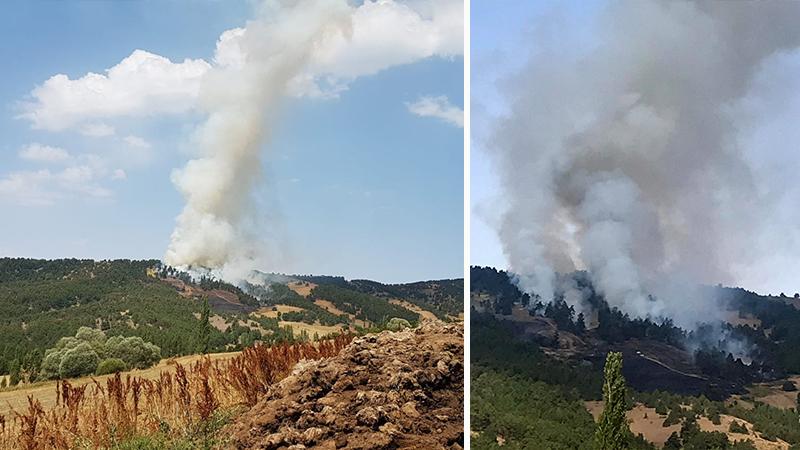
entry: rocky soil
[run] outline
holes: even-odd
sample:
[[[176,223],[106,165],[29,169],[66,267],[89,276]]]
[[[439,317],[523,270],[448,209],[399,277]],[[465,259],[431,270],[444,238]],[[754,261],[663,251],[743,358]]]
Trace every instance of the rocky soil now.
[[[336,357],[298,364],[291,375],[274,386],[266,397],[227,429],[230,439],[225,448],[254,449],[460,449],[463,445],[463,328],[459,325],[449,325],[438,322],[426,322],[420,328],[365,336],[356,339]]]

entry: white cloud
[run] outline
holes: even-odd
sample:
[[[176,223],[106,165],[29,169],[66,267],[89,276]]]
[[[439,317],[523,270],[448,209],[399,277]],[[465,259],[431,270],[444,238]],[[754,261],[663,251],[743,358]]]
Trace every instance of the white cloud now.
[[[199,59],[187,59],[180,63],[175,63],[164,57],[139,49],[102,74],[91,73],[74,80],[63,74],[54,75],[32,91],[29,100],[22,102],[19,117],[29,120],[34,128],[57,131],[75,127],[90,136],[108,135],[114,129],[97,121],[118,117],[137,117],[183,113],[199,107],[199,97],[204,78],[212,67],[236,67],[248,59],[246,48],[261,49],[263,45],[243,45],[249,37],[244,28],[235,28],[220,34],[212,63]],[[392,0],[367,0],[360,6],[351,8],[351,25],[349,34],[331,33],[316,47],[305,71],[291,81],[289,92],[295,96],[318,97],[336,97],[353,79],[373,74],[394,66],[412,63],[430,57],[451,57],[463,54],[463,0],[416,0],[405,3]]]
[[[20,150],[19,157],[26,160],[39,162],[52,163],[67,161],[70,157],[69,153],[63,148],[40,144],[38,143],[32,143]]]
[[[339,34],[330,36],[316,51],[307,71],[292,82],[293,93],[298,96],[321,97],[334,97],[347,88],[349,82],[359,77],[371,75],[395,66],[409,64],[430,57],[452,57],[463,54],[463,0],[437,0],[406,3],[389,0],[367,1],[353,12],[350,36]]]
[[[452,105],[446,96],[425,96],[412,103],[407,103],[406,105],[409,111],[414,114],[423,117],[434,117],[442,120],[450,124],[463,128],[464,124],[464,115],[462,109]]]
[[[0,179],[0,201],[28,206],[45,206],[54,204],[58,200],[74,196],[82,196],[100,198],[112,196],[112,192],[100,185],[100,174],[94,169],[88,166],[73,166],[54,172],[47,169],[32,171],[18,171],[10,173]]]
[[[135,50],[132,54],[102,74],[90,73],[78,79],[73,80],[62,74],[54,75],[31,92],[32,99],[21,104],[22,113],[18,116],[29,120],[34,128],[58,131],[75,126],[85,126],[87,121],[124,116],[144,116],[162,113],[177,113],[184,112],[194,107],[203,76],[211,66],[202,59],[193,60],[187,59],[180,63],[173,63],[169,59],[141,50]]]
[[[389,0],[366,1],[352,15],[352,36],[334,35],[318,49],[312,69],[318,74],[328,74],[348,78],[370,75],[393,66],[410,63],[432,56],[453,56],[463,54],[463,1],[439,0],[411,5]]]
[[[143,138],[136,136],[130,135],[123,138],[124,141],[130,146],[136,148],[147,149],[151,148],[151,144]]]
[[[82,127],[80,131],[82,135],[93,137],[102,137],[114,135],[115,131],[114,127],[108,125],[103,123],[88,123]]]

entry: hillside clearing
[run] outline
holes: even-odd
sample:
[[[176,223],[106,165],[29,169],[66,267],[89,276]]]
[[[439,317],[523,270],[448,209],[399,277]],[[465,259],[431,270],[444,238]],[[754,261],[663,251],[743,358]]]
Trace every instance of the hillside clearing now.
[[[758,450],[786,450],[790,448],[789,444],[779,439],[773,442],[762,438],[760,433],[754,431],[751,423],[739,418],[721,413],[719,425],[715,425],[705,416],[698,417],[697,424],[702,431],[711,432],[715,431],[725,433],[731,443],[740,440],[749,439]],[[668,438],[673,432],[680,433],[681,425],[676,424],[663,428],[663,423],[667,416],[656,413],[655,408],[649,408],[642,404],[637,404],[626,413],[631,432],[635,435],[641,434],[645,439],[659,447],[663,447]],[[603,410],[603,401],[585,401],[584,405],[597,422]],[[749,434],[731,433],[728,429],[734,420],[748,428]]]
[[[307,332],[309,336],[313,337],[315,333],[320,337],[330,334],[342,332],[342,326],[328,326],[322,325],[317,322],[313,324],[308,324],[303,322],[281,321],[279,323],[280,327],[291,326],[295,337],[299,337],[303,331]]]
[[[388,302],[400,306],[419,314],[422,320],[439,320],[432,312],[425,310],[414,304],[404,300],[398,299],[392,299]]]
[[[800,376],[794,376],[787,379],[783,379],[768,383],[762,383],[756,384],[753,388],[748,390],[757,400],[775,407],[783,409],[791,409],[797,407],[798,391],[788,392],[782,389],[783,382],[788,380],[794,382],[797,387],[800,388]]]
[[[264,317],[273,318],[277,318],[278,313],[283,314],[289,312],[300,312],[305,310],[299,307],[282,304],[277,304],[277,305],[265,307],[260,308],[252,314]]]
[[[309,282],[299,281],[292,281],[287,284],[287,287],[295,292],[299,295],[304,297],[308,297],[311,292],[317,285],[313,283]]]

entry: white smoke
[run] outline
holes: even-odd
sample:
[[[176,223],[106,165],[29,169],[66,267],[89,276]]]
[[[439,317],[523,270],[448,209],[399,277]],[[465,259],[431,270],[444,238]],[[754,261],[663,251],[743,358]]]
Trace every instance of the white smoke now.
[[[199,98],[200,109],[209,116],[196,133],[198,156],[172,175],[173,182],[187,202],[177,221],[165,258],[168,264],[179,267],[204,267],[229,280],[242,279],[254,268],[264,266],[269,257],[263,235],[265,231],[255,204],[253,191],[261,179],[261,154],[284,98],[293,96],[336,97],[356,77],[373,74],[394,65],[410,63],[426,57],[458,55],[462,52],[460,28],[462,5],[461,1],[415,2],[415,7],[389,0],[368,1],[356,7],[343,0],[286,0],[265,2],[259,6],[260,16],[243,27],[225,31],[218,41],[213,63],[203,77]]]
[[[770,222],[773,233],[779,209],[764,187],[771,177],[757,170],[738,133],[754,120],[740,111],[763,67],[778,55],[793,51],[800,43],[800,2],[667,2],[638,0],[611,2],[601,15],[592,49],[578,53],[561,42],[574,42],[566,29],[538,42],[529,62],[503,86],[510,103],[510,113],[498,120],[486,145],[496,158],[501,186],[509,204],[498,230],[510,268],[523,292],[540,294],[547,302],[559,288],[556,273],[587,269],[594,285],[610,304],[636,317],[669,318],[688,329],[700,322],[722,318],[724,311],[713,299],[704,298],[695,286],[698,282],[735,284],[749,264],[788,242],[797,222],[781,218],[786,239],[772,239],[772,247],[752,245]],[[582,296],[570,293],[571,303],[580,304]]]
[[[178,218],[165,259],[168,264],[175,266],[197,265],[210,268],[256,260],[261,254],[255,230],[248,226],[252,204],[251,192],[260,174],[261,145],[269,133],[269,124],[286,93],[289,81],[303,70],[315,48],[332,35],[347,32],[351,12],[345,2],[325,0],[308,0],[272,4],[263,12],[263,16],[237,31],[239,59],[225,58],[205,75],[201,91],[201,105],[208,113],[208,118],[197,132],[200,157],[188,162],[184,168],[174,172],[172,179],[186,200],[186,205]]]

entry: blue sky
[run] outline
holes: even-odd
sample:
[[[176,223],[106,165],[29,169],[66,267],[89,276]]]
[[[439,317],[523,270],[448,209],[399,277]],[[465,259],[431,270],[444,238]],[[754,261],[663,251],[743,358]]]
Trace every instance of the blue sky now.
[[[225,30],[243,26],[254,13],[250,2],[202,2],[16,2],[6,6],[0,20],[0,58],[9,62],[0,87],[0,202],[3,212],[0,254],[8,256],[114,258],[162,258],[184,201],[170,180],[170,174],[192,157],[192,133],[205,117],[194,110],[176,114],[119,114],[91,119],[106,128],[92,133],[76,126],[35,128],[33,121],[20,117],[20,102],[31,102],[33,90],[58,73],[76,81],[90,72],[102,74],[139,49],[180,62],[187,58],[212,61],[217,40]],[[275,251],[261,269],[280,272],[331,274],[393,282],[463,276],[463,128],[432,113],[412,113],[409,106],[424,98],[445,99],[454,111],[463,106],[463,58],[459,55],[420,55],[412,60],[386,64],[382,70],[351,79],[337,98],[288,98],[263,149],[263,180],[258,183],[259,210],[255,215],[264,222],[263,232]],[[66,172],[70,164],[92,167],[86,174]],[[39,183],[33,196],[26,183]]]

